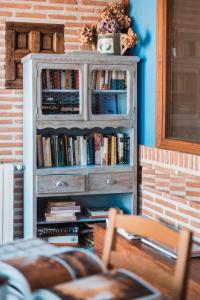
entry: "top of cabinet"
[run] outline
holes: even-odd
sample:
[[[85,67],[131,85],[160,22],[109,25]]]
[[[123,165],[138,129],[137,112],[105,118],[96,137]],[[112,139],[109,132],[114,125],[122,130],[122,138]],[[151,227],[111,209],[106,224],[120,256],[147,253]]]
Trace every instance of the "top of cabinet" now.
[[[70,51],[72,52],[67,52],[64,54],[36,54],[32,53],[22,58],[22,63],[24,63],[31,60],[33,61],[40,62],[50,62],[69,63],[72,59],[74,64],[74,62],[83,63],[95,63],[100,64],[98,63],[105,64],[131,64],[138,63],[140,59],[136,56],[125,56],[111,55],[107,55],[92,51]]]

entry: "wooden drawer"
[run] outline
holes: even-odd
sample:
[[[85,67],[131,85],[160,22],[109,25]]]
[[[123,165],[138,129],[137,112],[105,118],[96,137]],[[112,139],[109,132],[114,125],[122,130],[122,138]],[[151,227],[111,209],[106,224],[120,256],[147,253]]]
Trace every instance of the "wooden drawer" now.
[[[119,192],[117,193],[124,192],[131,192],[133,189],[133,173],[131,172],[128,172],[124,173],[114,173],[94,174],[89,174],[88,183],[88,190],[94,192],[94,191],[99,192],[105,193],[108,192],[114,192],[112,193]]]
[[[61,193],[82,192],[86,191],[85,190],[85,176],[83,175],[46,175],[42,176],[37,176],[37,193],[42,193],[46,194],[51,193],[57,194]]]

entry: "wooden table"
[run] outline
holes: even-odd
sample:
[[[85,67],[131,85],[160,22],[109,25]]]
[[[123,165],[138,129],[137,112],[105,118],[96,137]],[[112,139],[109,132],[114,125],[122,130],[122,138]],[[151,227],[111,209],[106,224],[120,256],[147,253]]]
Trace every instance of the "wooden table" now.
[[[123,238],[124,237],[119,236],[117,240],[116,247],[118,251],[130,253],[142,256],[146,258],[150,261],[153,261],[164,269],[171,273],[173,273],[174,259],[170,258],[159,252],[144,244],[139,241],[132,241],[130,242]],[[189,283],[187,299],[190,300],[200,300],[200,258],[192,258],[191,263],[189,279]],[[95,253],[100,256],[102,255],[104,240],[105,230],[106,230],[104,225],[96,224],[94,227],[94,243]],[[163,292],[162,287],[156,286],[161,292]],[[153,285],[153,282],[150,283]]]

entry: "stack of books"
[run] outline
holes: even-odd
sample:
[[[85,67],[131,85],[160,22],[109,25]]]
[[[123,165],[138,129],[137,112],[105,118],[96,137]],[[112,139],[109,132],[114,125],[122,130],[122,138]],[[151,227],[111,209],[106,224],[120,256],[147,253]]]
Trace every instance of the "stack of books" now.
[[[92,88],[95,90],[125,90],[127,87],[127,78],[126,71],[120,71],[112,70],[114,71],[108,70],[99,70],[97,71],[93,71],[92,76]]]
[[[87,215],[91,218],[94,219],[103,218],[107,218],[109,214],[109,208],[107,207],[101,207],[103,208],[95,207],[89,207],[91,208],[86,208]]]
[[[128,135],[121,133],[109,135],[103,135],[99,133],[94,133],[89,135],[81,136],[69,136],[65,134],[60,136],[56,135],[48,136],[43,136],[40,134],[37,135],[37,167],[68,166],[72,166],[101,165],[130,164],[130,138]]]
[[[79,70],[65,70],[47,69],[43,69],[42,72],[42,89],[45,90],[61,89],[62,90],[74,90],[72,89],[78,90],[79,88]]]
[[[79,205],[75,205],[77,204],[73,201],[67,202],[61,201],[63,202],[49,201],[48,202],[45,214],[45,218],[46,222],[66,221],[76,221],[77,219],[76,213],[80,213],[81,209]]]

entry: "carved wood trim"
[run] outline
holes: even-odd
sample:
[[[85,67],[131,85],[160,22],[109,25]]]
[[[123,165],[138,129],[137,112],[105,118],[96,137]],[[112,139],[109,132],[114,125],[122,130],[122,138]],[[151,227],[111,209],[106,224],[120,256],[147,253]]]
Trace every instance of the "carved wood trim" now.
[[[39,52],[48,53],[64,53],[64,25],[56,24],[41,24],[23,23],[8,22],[6,25],[6,64],[5,68],[6,72],[6,80],[5,84],[6,88],[22,89],[23,76],[21,60],[24,56],[30,53],[41,53]]]

